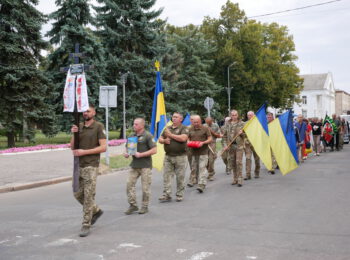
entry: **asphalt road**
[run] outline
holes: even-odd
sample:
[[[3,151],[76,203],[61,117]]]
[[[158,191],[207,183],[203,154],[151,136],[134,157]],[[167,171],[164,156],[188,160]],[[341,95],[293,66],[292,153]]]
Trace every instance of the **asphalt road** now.
[[[136,214],[127,217],[123,212],[128,206],[125,191],[127,172],[121,172],[114,174],[99,176],[96,200],[105,213],[93,227],[90,235],[84,239],[79,237],[82,214],[80,205],[73,198],[70,183],[62,183],[35,189],[0,194],[0,259],[94,259],[149,260],[160,259],[164,260],[241,259],[317,259],[326,260],[350,259],[350,219],[349,194],[350,174],[349,170],[350,146],[346,145],[344,151],[323,154],[319,157],[310,158],[295,171],[285,176],[280,174],[270,175],[263,169],[260,179],[247,181],[241,188],[230,185],[232,177],[225,175],[221,160],[217,162],[217,173],[215,181],[209,183],[206,191],[201,195],[193,188],[187,188],[183,202],[158,203],[158,198],[162,192],[162,178],[160,173],[153,172],[152,197],[149,213],[144,215]],[[140,197],[140,186],[138,182],[137,191]]]

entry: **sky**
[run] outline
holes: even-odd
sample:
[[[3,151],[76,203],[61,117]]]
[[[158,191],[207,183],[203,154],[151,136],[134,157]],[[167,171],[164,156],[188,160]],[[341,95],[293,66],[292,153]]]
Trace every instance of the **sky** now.
[[[350,93],[350,0],[340,0],[335,2],[319,6],[269,16],[253,18],[263,23],[270,23],[275,22],[281,25],[287,26],[289,30],[289,34],[293,36],[296,47],[295,55],[299,57],[296,63],[300,70],[300,74],[314,74],[331,72],[333,77],[335,88]],[[221,8],[226,2],[226,0],[158,0],[154,8],[163,8],[162,19],[167,19],[168,23],[178,26],[183,26],[191,23],[197,25],[201,24],[205,16],[209,16],[213,18],[218,18],[220,14]],[[286,0],[282,1],[270,0],[241,0],[237,1],[231,1],[239,4],[240,9],[245,11],[248,18],[254,16],[277,12],[292,9],[328,2],[333,0]],[[55,0],[40,0],[39,4],[37,8],[44,13],[48,14],[56,9]],[[49,30],[50,24],[43,26],[43,31]]]

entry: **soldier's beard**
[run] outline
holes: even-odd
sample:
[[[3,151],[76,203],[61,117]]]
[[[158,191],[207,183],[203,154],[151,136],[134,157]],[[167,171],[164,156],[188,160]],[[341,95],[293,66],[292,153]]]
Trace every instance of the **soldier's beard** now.
[[[87,117],[89,116],[85,117],[84,116],[84,120],[87,122],[89,121],[94,117]]]

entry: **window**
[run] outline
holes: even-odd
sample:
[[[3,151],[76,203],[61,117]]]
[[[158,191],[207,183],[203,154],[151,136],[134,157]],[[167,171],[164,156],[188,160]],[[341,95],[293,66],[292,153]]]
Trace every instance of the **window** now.
[[[307,104],[307,96],[302,96],[302,104],[305,105]]]

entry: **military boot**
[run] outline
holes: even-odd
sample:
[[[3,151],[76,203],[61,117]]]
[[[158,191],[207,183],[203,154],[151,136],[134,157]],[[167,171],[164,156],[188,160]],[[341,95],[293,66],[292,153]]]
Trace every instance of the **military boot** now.
[[[172,199],[170,196],[166,195],[162,195],[159,199],[160,202],[170,202]]]
[[[148,212],[148,207],[144,207],[144,205],[138,213],[140,214],[144,214]]]
[[[93,225],[103,213],[103,212],[100,208],[99,211],[98,211],[94,214],[93,215],[91,221],[91,225]]]
[[[90,227],[88,226],[82,226],[81,231],[79,235],[81,237],[85,237],[89,235],[90,231]]]
[[[130,206],[124,213],[127,215],[129,215],[133,213],[134,212],[138,211],[138,207],[135,205],[130,205]]]

